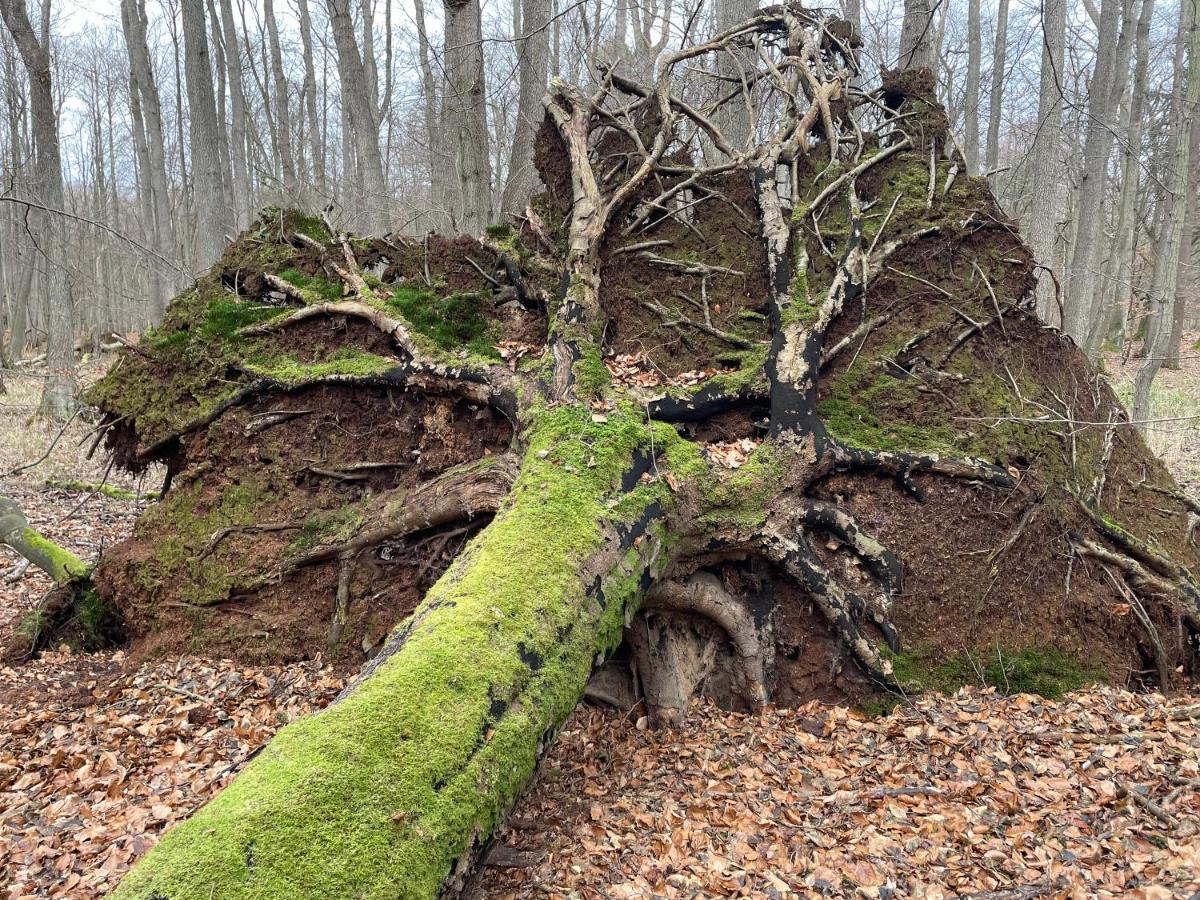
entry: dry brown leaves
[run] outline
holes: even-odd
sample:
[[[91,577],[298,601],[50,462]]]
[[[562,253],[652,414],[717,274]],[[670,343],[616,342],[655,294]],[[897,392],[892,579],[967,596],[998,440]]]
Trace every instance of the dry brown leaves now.
[[[668,375],[658,368],[644,352],[632,354],[618,354],[605,358],[604,362],[610,373],[615,384],[634,388],[682,387],[695,385],[715,375],[730,370],[713,368],[683,372],[673,376]]]
[[[763,441],[750,438],[741,438],[733,441],[717,442],[711,442],[703,444],[703,448],[708,457],[726,469],[738,469],[746,462],[750,455]]]
[[[865,720],[844,708],[819,704],[746,716],[701,708],[679,731],[639,732],[634,717],[580,709],[548,759],[538,783],[520,802],[501,840],[521,852],[518,867],[488,869],[489,897],[616,898],[631,897],[792,896],[943,897],[1026,888],[1020,896],[1168,898],[1188,896],[1200,887],[1200,719],[1195,697],[1174,699],[1101,689],[1053,702],[1025,695],[1007,698],[979,691],[922,700],[883,719]]]
[[[188,814],[225,784],[243,763],[286,722],[328,704],[345,682],[317,663],[255,669],[190,657],[125,671],[123,653],[76,656],[54,653],[18,669],[0,669],[0,880],[12,896],[97,897],[112,889],[133,861],[153,845],[165,828]]]

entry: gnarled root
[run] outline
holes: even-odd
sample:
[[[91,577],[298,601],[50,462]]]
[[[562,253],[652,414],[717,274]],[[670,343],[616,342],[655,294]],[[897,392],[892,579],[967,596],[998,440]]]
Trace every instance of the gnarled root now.
[[[625,630],[650,716],[655,724],[678,724],[684,717],[689,702],[721,668],[721,648],[727,638],[735,662],[728,673],[730,692],[752,707],[760,706],[770,697],[767,683],[774,643],[769,621],[758,622],[749,609],[727,591],[718,577],[710,572],[697,572],[685,582],[670,581],[657,584],[644,598],[640,617]]]

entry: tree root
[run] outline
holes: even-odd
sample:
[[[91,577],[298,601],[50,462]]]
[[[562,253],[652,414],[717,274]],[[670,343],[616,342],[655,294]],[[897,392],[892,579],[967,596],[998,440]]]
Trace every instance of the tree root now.
[[[846,588],[822,563],[803,536],[790,537],[775,525],[767,525],[757,535],[759,548],[765,557],[798,582],[824,616],[830,628],[848,647],[867,676],[886,689],[896,689],[891,676],[891,664],[882,657],[872,642],[860,629],[856,618],[872,612],[864,600]],[[900,651],[897,631],[881,615],[875,619],[894,653]]]
[[[903,584],[902,566],[896,556],[882,543],[864,531],[851,514],[833,504],[817,500],[806,500],[801,511],[802,520],[807,527],[826,531],[834,535],[853,551],[880,584],[888,604],[902,592]]]
[[[1013,490],[1020,484],[1019,474],[979,459],[944,457],[934,453],[923,454],[883,451],[869,451],[837,445],[829,450],[832,469],[870,469],[895,476],[900,487],[922,500],[925,494],[911,478],[913,474],[935,474]]]
[[[404,499],[391,505],[392,512],[383,524],[362,533],[343,543],[321,547],[288,562],[285,568],[286,572],[363,551],[387,541],[454,522],[496,512],[512,487],[519,463],[515,454],[506,454],[475,461],[451,468],[434,479],[414,488],[405,495]]]

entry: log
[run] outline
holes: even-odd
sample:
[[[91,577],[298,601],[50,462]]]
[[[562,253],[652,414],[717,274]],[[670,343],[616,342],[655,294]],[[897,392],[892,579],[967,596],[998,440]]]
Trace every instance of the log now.
[[[14,501],[0,494],[0,542],[11,547],[24,558],[50,576],[56,584],[65,584],[73,579],[85,576],[90,568],[78,556],[48,539],[29,524],[24,514]]]

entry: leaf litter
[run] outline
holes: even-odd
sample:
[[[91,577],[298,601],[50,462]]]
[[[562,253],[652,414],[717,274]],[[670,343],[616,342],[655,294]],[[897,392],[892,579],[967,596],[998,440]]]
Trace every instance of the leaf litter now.
[[[1173,697],[1093,687],[1054,702],[1030,695],[1000,696],[989,690],[966,689],[951,697],[929,696],[875,720],[823,702],[744,715],[701,706],[679,730],[641,731],[634,716],[580,708],[500,836],[502,850],[485,878],[489,898],[777,897],[808,896],[915,897],[1188,897],[1200,888],[1200,697]]]

